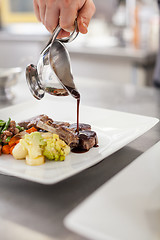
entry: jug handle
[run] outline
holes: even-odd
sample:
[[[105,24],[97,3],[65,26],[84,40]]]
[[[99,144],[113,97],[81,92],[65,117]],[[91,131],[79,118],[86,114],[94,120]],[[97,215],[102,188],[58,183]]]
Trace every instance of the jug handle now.
[[[71,42],[77,37],[79,33],[78,28],[77,20],[75,20],[75,26],[74,30],[69,37],[58,39],[60,42],[67,43]],[[41,55],[43,51],[44,52],[47,47],[54,42],[56,38],[61,30],[61,28],[59,24],[54,31],[50,39],[45,47],[41,52]]]

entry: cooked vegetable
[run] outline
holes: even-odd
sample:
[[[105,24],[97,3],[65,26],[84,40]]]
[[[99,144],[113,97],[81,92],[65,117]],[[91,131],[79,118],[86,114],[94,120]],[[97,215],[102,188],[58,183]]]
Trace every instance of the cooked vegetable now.
[[[38,130],[34,127],[32,127],[27,130],[25,131],[30,134],[30,133],[35,132]]]
[[[19,125],[16,125],[16,128],[20,130],[18,131],[23,131],[24,129],[24,127],[20,127]]]
[[[49,132],[41,132],[41,136],[45,139],[52,139],[53,135],[53,133]]]
[[[2,153],[2,145],[0,143],[0,156]]]
[[[2,148],[2,153],[5,154],[10,154],[10,147],[7,143],[7,145],[4,145]]]
[[[65,156],[69,154],[70,150],[70,148],[65,142],[60,139],[59,140],[59,136],[55,134],[54,133],[52,139],[47,139],[46,142],[46,146],[44,148],[43,155],[50,160],[60,161],[64,161],[65,160]]]
[[[15,145],[11,147],[10,148],[10,154],[12,154],[13,150],[16,145]]]
[[[15,159],[20,160],[21,159],[25,159],[28,153],[27,149],[23,147],[23,145],[19,142],[18,144],[14,145],[10,148],[11,153]]]
[[[10,117],[7,122],[5,124],[2,130],[2,133],[8,129],[11,119]]]
[[[21,139],[20,142],[24,148],[28,151],[29,158],[33,159],[38,157],[41,156],[42,156],[42,151],[45,144],[45,142],[40,133],[38,132],[34,132],[30,134],[26,134],[24,138],[25,139]]]
[[[5,141],[6,141],[6,144],[7,142],[8,144],[11,139],[11,137],[7,137]]]
[[[5,125],[5,121],[1,120],[0,121],[0,127],[3,127]]]
[[[11,148],[12,146],[17,144],[20,140],[21,138],[19,134],[18,134],[14,136],[13,136],[8,143]]]
[[[45,160],[44,156],[41,156],[34,158],[33,159],[28,156],[30,155],[27,155],[26,158],[26,163],[31,166],[35,166],[44,164]]]

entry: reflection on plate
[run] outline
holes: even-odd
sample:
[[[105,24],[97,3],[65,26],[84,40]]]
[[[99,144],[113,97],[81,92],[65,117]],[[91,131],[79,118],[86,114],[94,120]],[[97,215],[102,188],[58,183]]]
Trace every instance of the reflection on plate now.
[[[159,240],[160,238],[160,142],[159,142],[141,156],[100,188],[71,213],[65,218],[65,224],[69,229],[93,240]]]
[[[103,109],[84,106],[80,106],[80,122],[89,123],[97,133],[99,141],[99,147],[92,149],[88,152],[81,154],[70,153],[64,162],[47,162],[43,165],[39,166],[27,166],[23,160],[14,160],[12,156],[4,155],[0,156],[0,171],[14,176],[33,181],[45,184],[53,184],[69,177],[83,170],[96,164],[111,154],[124,146],[147,131],[157,123],[158,119],[136,115]],[[49,101],[45,100],[37,101],[35,100],[0,110],[0,114],[1,118],[6,119],[10,117],[17,122],[41,114],[46,114],[54,120],[58,120],[72,122],[76,122],[76,102],[67,102],[61,99],[56,102],[54,97],[54,101]]]

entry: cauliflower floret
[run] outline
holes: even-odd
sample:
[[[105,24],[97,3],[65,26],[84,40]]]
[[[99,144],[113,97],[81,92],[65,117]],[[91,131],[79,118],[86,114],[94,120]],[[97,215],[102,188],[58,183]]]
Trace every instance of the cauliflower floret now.
[[[33,159],[43,155],[42,150],[43,152],[43,148],[45,145],[46,144],[44,140],[39,132],[34,132],[30,134],[26,134],[24,138],[25,139],[21,139],[20,142],[24,148],[26,148],[28,152],[29,158]]]
[[[44,148],[43,155],[50,160],[60,161],[64,161],[65,160],[65,156],[69,154],[70,150],[70,148],[65,142],[60,139],[59,140],[59,136],[55,134],[54,133],[52,139],[46,139],[46,146]]]

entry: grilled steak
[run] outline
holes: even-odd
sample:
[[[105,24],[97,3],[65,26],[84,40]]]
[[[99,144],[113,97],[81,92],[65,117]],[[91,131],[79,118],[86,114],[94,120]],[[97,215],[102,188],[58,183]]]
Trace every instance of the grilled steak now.
[[[79,131],[86,130],[91,130],[91,125],[82,123],[80,123],[79,126]],[[78,130],[77,129],[77,124],[75,123],[71,124],[70,123],[69,129],[73,130],[74,131]]]
[[[89,130],[91,131],[86,131],[86,130],[84,131],[80,131],[79,134],[79,146],[77,146],[81,149],[88,150],[93,147],[97,145],[98,141],[96,132]]]
[[[24,129],[28,129],[32,127],[33,127],[37,128],[37,124],[39,120],[41,120],[46,121],[51,119],[46,115],[42,114],[43,115],[39,115],[34,117],[18,123],[19,126],[24,127]]]
[[[43,130],[54,133],[54,134],[58,134],[60,138],[64,141],[72,148],[73,148],[77,147],[81,149],[88,150],[94,146],[98,143],[97,134],[93,131],[91,131],[91,126],[88,124],[80,123],[79,126],[79,134],[76,132],[77,128],[77,124],[70,124],[67,122],[63,122],[55,121],[50,118],[46,115],[39,115],[37,116],[32,118],[25,121],[19,123],[20,126],[25,128],[26,129],[30,129],[28,128],[34,127],[40,130]]]
[[[69,129],[69,123],[63,122],[65,123],[60,122],[50,121],[45,121],[45,119],[42,119],[38,121],[37,126],[38,128],[51,132],[55,134],[58,134],[60,138],[68,144],[71,148],[73,147],[77,147],[79,143],[79,139],[78,136],[74,130]]]

